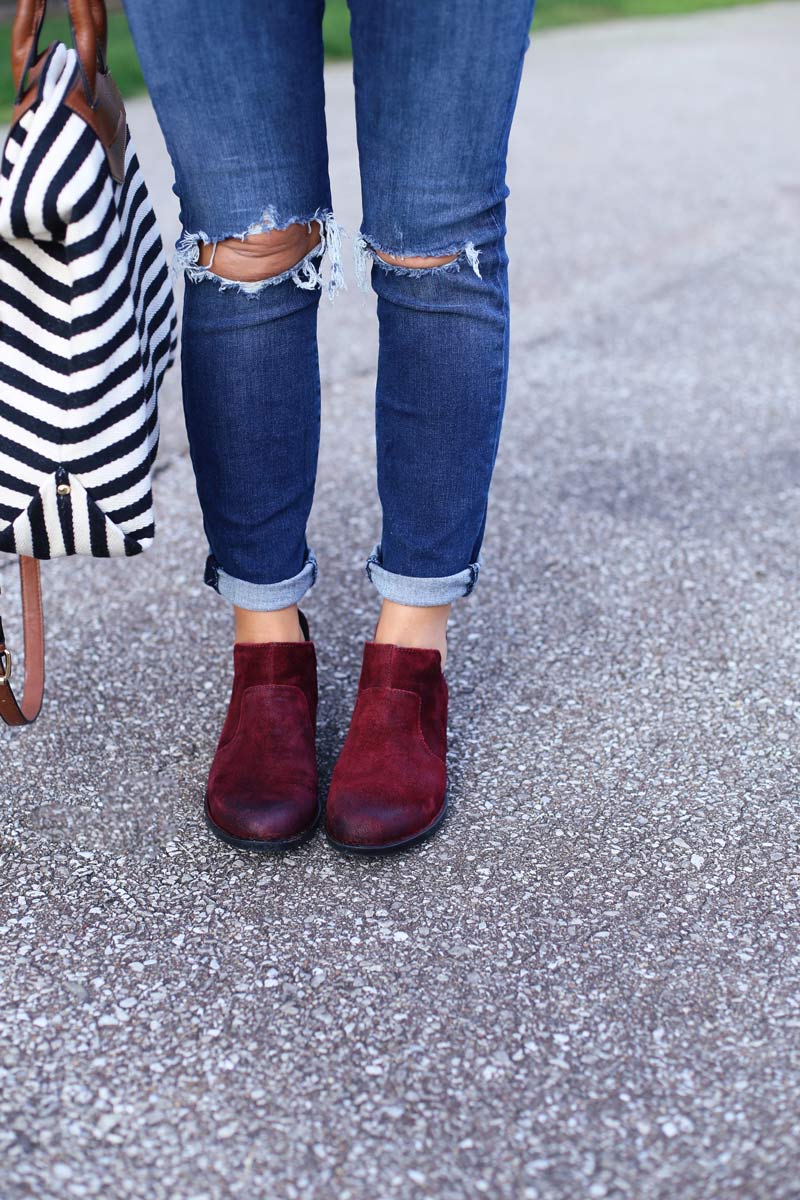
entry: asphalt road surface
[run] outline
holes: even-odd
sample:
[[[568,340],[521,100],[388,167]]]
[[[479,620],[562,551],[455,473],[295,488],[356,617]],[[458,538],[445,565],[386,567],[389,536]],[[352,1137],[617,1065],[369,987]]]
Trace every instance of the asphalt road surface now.
[[[255,857],[212,841],[201,820],[202,787],[226,703],[231,668],[229,613],[201,581],[204,545],[181,422],[177,374],[164,391],[156,547],[137,561],[45,564],[50,646],[47,706],[35,729],[3,736],[0,784],[0,1192],[3,1199],[290,1200],[796,1200],[800,1195],[799,659],[800,447],[798,440],[800,6],[790,3],[544,34],[532,42],[512,144],[510,221],[514,325],[509,404],[479,587],[454,618],[450,657],[452,817],[435,841],[392,861],[347,861],[317,840],[284,858]],[[372,299],[357,292],[352,286],[322,313],[324,448],[311,536],[323,573],[308,602],[321,666],[320,762],[326,782],[344,734],[376,602],[362,568],[379,528],[371,432],[377,330]],[[350,73],[337,65],[328,84],[335,207],[352,231],[359,219]],[[170,240],[176,221],[168,162],[147,101],[134,102],[129,119]],[[1,569],[8,641],[18,632],[15,567]]]

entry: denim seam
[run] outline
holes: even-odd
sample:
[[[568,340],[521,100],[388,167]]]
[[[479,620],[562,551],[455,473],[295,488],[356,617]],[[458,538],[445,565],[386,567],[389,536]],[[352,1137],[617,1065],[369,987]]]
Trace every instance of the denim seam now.
[[[269,286],[274,286],[290,279],[302,290],[323,289],[332,301],[337,291],[346,287],[343,273],[341,242],[345,232],[335,219],[332,211],[319,209],[309,217],[291,217],[287,220],[279,222],[273,209],[267,209],[262,214],[261,220],[252,224],[245,230],[211,236],[203,230],[192,232],[184,230],[176,245],[173,261],[173,274],[183,272],[191,282],[198,283],[204,280],[212,280],[218,283],[220,291],[235,289],[253,299]],[[213,258],[208,266],[199,265],[199,246],[201,242],[216,246],[220,242],[234,238],[244,241],[248,236],[265,232],[284,230],[293,225],[304,225],[310,230],[315,221],[320,228],[320,242],[293,267],[274,276],[254,281],[239,281],[220,276],[210,269],[213,264]],[[327,249],[330,275],[326,284],[316,260],[322,258]]]
[[[527,53],[530,43],[530,26],[534,7],[531,3],[531,11],[526,29],[526,33],[521,52],[519,56],[515,85],[508,103],[508,115],[504,131],[504,143],[507,147],[513,122],[519,90]],[[495,205],[505,200],[508,194],[508,189],[506,184],[504,196],[499,197],[499,186],[501,171],[504,175],[507,168],[506,155],[502,155],[497,161],[493,186],[493,193],[499,198],[495,201]],[[498,221],[494,218],[500,237],[505,236]]]
[[[469,569],[471,578],[464,594],[465,597],[471,594],[477,583],[480,571],[480,560],[475,563],[469,565]]]
[[[403,255],[397,255],[396,250],[387,248],[376,240],[361,234],[354,240],[354,261],[357,284],[362,291],[369,291],[369,269],[372,263],[389,273],[416,278],[443,273],[449,271],[460,271],[462,260],[467,262],[478,278],[482,278],[479,263],[480,251],[473,242],[453,244],[443,249],[431,250],[404,250]],[[456,255],[451,261],[430,267],[405,267],[398,264],[388,262],[380,257],[380,253],[387,253],[399,257],[430,257],[435,258]]]

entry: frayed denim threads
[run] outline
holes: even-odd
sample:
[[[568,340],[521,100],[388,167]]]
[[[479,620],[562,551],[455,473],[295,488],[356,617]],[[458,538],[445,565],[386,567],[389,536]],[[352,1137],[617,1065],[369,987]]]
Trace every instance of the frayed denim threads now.
[[[210,280],[217,282],[220,291],[235,289],[250,296],[257,296],[264,288],[277,285],[291,279],[296,286],[304,290],[323,289],[332,302],[337,292],[346,286],[343,272],[341,243],[344,232],[336,221],[332,212],[319,211],[309,218],[292,218],[279,224],[272,210],[266,210],[261,221],[253,224],[244,231],[212,237],[204,231],[192,232],[184,231],[176,244],[173,266],[175,272],[183,272],[192,283]],[[305,225],[309,230],[315,221],[320,228],[320,242],[294,266],[276,275],[253,281],[237,281],[220,276],[212,270],[217,244],[237,237],[243,241],[249,236],[274,230],[282,230],[294,225]],[[199,265],[199,248],[201,243],[210,244],[214,247],[209,265]],[[326,284],[318,262],[328,251],[329,277]]]

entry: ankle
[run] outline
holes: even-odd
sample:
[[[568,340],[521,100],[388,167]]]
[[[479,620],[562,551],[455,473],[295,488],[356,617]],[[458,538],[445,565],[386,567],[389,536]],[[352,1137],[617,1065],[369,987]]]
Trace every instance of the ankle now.
[[[373,641],[379,644],[389,644],[418,649],[434,649],[440,652],[443,669],[447,656],[447,626],[451,605],[428,607],[405,606],[384,599]]]
[[[295,643],[303,643],[305,639],[300,623],[298,609],[296,604],[284,609],[268,612],[257,612],[234,606],[235,631],[234,636],[235,643],[255,643],[260,644],[272,642]]]

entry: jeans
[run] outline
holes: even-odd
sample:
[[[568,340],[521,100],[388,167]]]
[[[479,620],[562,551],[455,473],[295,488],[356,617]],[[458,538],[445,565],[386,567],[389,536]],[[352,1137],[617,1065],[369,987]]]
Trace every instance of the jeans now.
[[[342,241],[331,203],[324,108],[322,0],[125,0],[141,64],[174,167],[183,229],[176,260],[186,274],[182,346],[184,405],[191,453],[209,548],[205,580],[233,603],[252,610],[275,610],[297,602],[316,579],[317,564],[305,537],[315,484],[320,425],[320,389],[316,334],[317,307],[323,289],[332,296],[343,284]],[[534,0],[350,0],[363,222],[354,243],[356,275],[377,293],[380,341],[376,397],[376,427],[382,531],[366,567],[382,596],[406,605],[439,605],[471,592],[476,580],[505,398],[508,366],[509,306],[505,244],[506,154]],[[287,272],[251,282],[222,277],[199,262],[199,245],[297,225],[320,228],[321,242]],[[415,269],[386,263],[378,254],[456,258],[442,265]]]

